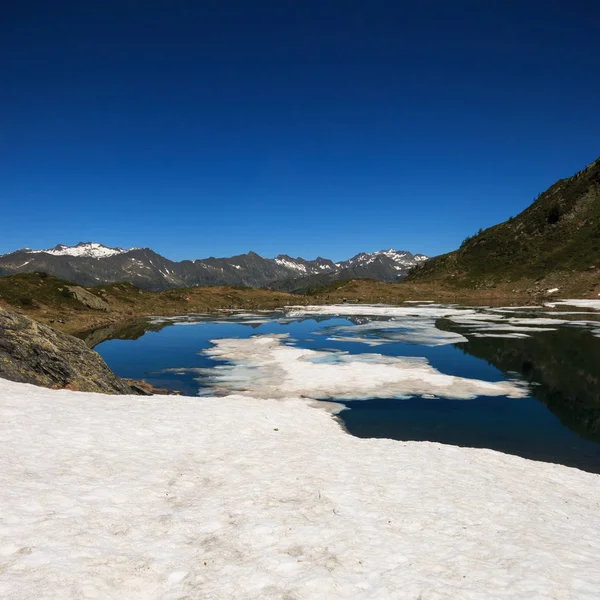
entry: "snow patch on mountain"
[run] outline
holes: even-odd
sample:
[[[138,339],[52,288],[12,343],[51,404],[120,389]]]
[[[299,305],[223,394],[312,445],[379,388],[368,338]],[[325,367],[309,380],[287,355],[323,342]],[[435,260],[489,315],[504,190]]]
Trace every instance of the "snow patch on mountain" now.
[[[288,258],[279,256],[274,259],[274,261],[281,266],[298,271],[307,274],[307,269],[305,265]]]
[[[44,253],[56,256],[69,256],[95,258],[103,258],[126,253],[136,249],[135,247],[129,249],[115,248],[107,247],[101,244],[94,242],[83,242],[73,246],[68,246],[60,244],[51,249],[39,250],[27,250],[28,253],[35,254]]]
[[[357,266],[366,266],[382,258],[387,258],[402,268],[407,268],[415,265],[428,259],[426,255],[418,254],[414,255],[407,251],[391,249],[377,251],[372,253],[360,253],[346,261],[336,264],[341,267],[348,266],[354,267]]]

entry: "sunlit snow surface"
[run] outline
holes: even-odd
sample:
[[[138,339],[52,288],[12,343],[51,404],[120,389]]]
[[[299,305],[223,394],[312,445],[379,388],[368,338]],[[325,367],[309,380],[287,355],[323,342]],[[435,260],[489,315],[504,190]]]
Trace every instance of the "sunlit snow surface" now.
[[[339,352],[319,351],[294,347],[285,343],[288,339],[287,335],[264,335],[243,339],[214,339],[214,346],[204,352],[213,358],[226,361],[227,364],[207,369],[203,384],[212,388],[262,398],[283,398],[295,396],[317,399],[341,399],[405,398],[415,395],[423,395],[457,399],[467,399],[484,396],[526,397],[529,389],[523,384],[515,381],[489,382],[443,374],[430,366],[424,357],[393,357],[370,353],[356,355]]]
[[[600,541],[600,476],[556,465],[534,462],[495,452],[434,444],[358,438],[347,435],[326,412],[309,407],[305,400],[271,400],[250,398],[122,397],[49,390],[0,380],[0,597],[10,599],[100,598],[105,599],[378,599],[590,599],[600,598]]]

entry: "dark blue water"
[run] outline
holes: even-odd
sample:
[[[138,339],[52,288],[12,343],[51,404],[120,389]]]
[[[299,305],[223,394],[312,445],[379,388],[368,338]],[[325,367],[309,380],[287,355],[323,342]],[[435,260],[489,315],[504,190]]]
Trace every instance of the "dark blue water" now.
[[[202,375],[194,370],[209,368],[217,363],[202,354],[202,350],[211,347],[211,340],[222,338],[246,338],[254,335],[287,333],[301,347],[319,350],[336,349],[353,354],[374,353],[390,356],[410,356],[425,357],[433,367],[445,374],[496,382],[517,375],[531,383],[531,396],[526,398],[482,397],[471,400],[452,400],[436,398],[383,399],[344,401],[346,409],[337,416],[348,432],[359,437],[380,437],[401,440],[433,441],[461,446],[489,448],[537,460],[560,463],[600,473],[600,387],[595,380],[594,365],[600,366],[600,340],[588,332],[565,327],[556,332],[545,332],[526,339],[469,339],[468,343],[431,347],[404,342],[390,343],[372,347],[362,343],[327,340],[331,327],[353,325],[342,317],[318,321],[309,319],[290,322],[273,319],[261,324],[238,322],[203,322],[186,326],[169,324],[159,331],[149,331],[135,340],[111,339],[95,347],[113,371],[123,377],[146,380],[155,386],[179,391],[189,396],[203,393]],[[573,364],[574,356],[580,356],[579,363]],[[588,377],[582,377],[582,370],[590,372]]]

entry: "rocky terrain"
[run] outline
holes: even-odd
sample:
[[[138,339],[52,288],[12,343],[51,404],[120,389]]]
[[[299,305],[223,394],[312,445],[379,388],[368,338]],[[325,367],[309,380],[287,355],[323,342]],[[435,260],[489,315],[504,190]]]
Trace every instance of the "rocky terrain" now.
[[[0,309],[0,377],[12,381],[33,384],[53,388],[66,388],[71,390],[112,394],[145,394],[150,393],[132,382],[126,382],[112,373],[98,354],[88,348],[84,342],[69,335],[64,334],[20,314]]]
[[[61,245],[45,250],[22,249],[0,256],[0,276],[21,273],[43,272],[82,286],[89,286],[123,282],[129,282],[142,289],[154,291],[195,286],[230,285],[241,285],[251,287],[267,287],[288,291],[324,284],[333,280],[366,277],[386,281],[396,281],[404,277],[410,268],[428,258],[423,255],[414,255],[409,252],[389,250],[372,253],[361,253],[346,261],[336,263],[324,258],[309,260],[282,255],[272,258],[264,258],[253,252],[226,258],[210,258],[195,260],[171,261],[148,248],[110,248],[94,242],[84,242],[73,246]]]

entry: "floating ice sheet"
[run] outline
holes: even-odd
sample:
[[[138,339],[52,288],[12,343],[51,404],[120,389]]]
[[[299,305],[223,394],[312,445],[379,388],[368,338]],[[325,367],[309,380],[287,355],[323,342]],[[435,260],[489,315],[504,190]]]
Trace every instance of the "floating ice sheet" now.
[[[450,305],[428,304],[412,304],[408,306],[375,305],[353,304],[340,304],[342,305],[302,306],[294,306],[286,307],[286,313],[290,316],[330,315],[341,316],[370,316],[375,317],[379,316],[400,317],[420,316],[432,318],[440,318],[455,315],[462,315],[475,314],[476,310],[472,308],[459,308]]]
[[[591,308],[595,310],[600,310],[600,299],[567,299],[563,300],[550,302],[544,305],[551,308],[562,305],[573,306],[583,308]]]
[[[515,398],[528,396],[527,385],[518,381],[505,381],[491,382],[443,374],[434,368],[423,357],[393,357],[376,354],[364,354],[354,355],[341,352],[319,351],[291,346],[288,335],[265,335],[242,339],[216,339],[213,347],[203,351],[208,356],[228,363],[201,371],[203,375],[202,384],[223,393],[235,393],[262,398],[306,397],[315,399],[354,400],[377,398],[403,398],[428,395],[452,399],[470,399],[480,396],[507,396]]]
[[[505,337],[509,338],[526,337],[528,332],[537,332],[552,331],[558,326],[570,322],[565,320],[540,317],[512,317],[513,309],[492,309],[488,307],[461,307],[453,305],[427,304],[412,304],[408,306],[356,305],[345,304],[325,306],[289,307],[286,313],[298,316],[317,315],[358,316],[371,319],[389,317],[389,321],[371,321],[353,326],[340,326],[331,330],[333,340],[339,341],[360,342],[373,346],[394,342],[407,342],[431,346],[459,343],[467,341],[467,335],[496,333],[495,337]],[[465,329],[464,334],[441,329],[436,322],[440,319],[446,319],[458,326]],[[524,335],[507,335],[510,333],[523,333]]]
[[[327,339],[344,342],[358,342],[373,346],[390,343],[405,342],[427,346],[436,346],[459,343],[468,341],[466,337],[458,333],[442,330],[435,326],[435,320],[430,318],[398,317],[387,321],[372,321],[357,325],[331,327],[324,331],[335,334]]]

